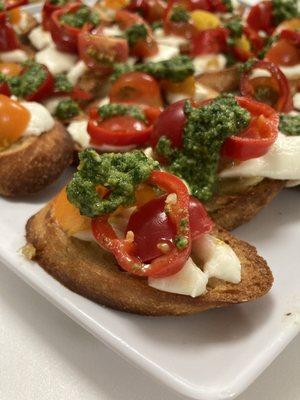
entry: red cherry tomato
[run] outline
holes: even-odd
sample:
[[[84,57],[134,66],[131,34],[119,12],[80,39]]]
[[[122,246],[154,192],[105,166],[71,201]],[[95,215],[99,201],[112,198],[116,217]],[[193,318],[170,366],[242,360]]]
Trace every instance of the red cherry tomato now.
[[[130,49],[130,54],[136,57],[141,58],[150,57],[155,55],[158,51],[158,47],[153,35],[152,31],[150,27],[143,18],[136,14],[130,12],[126,10],[118,10],[115,16],[115,20],[121,27],[121,29],[125,30],[129,28],[133,25],[139,24],[140,25],[144,25],[147,31],[147,37],[144,39],[139,39]]]
[[[161,250],[156,246],[160,243],[167,243],[170,248],[174,247],[173,240],[176,235],[176,229],[169,217],[165,212],[165,206],[166,196],[164,195],[152,200],[145,204],[132,214],[129,220],[126,231],[133,231],[135,239],[135,252],[142,262],[147,262],[162,255]],[[208,216],[202,204],[197,199],[190,197],[189,207],[190,227],[192,240],[211,230],[212,226],[212,222]]]
[[[130,72],[122,75],[115,81],[111,88],[109,92],[109,97],[111,102],[116,103],[131,103],[142,104],[151,106],[156,107],[162,107],[162,102],[159,84],[152,76],[142,72]]]
[[[0,94],[4,95],[9,97],[11,94],[9,86],[6,82],[2,82],[1,84],[0,82]]]
[[[160,20],[163,18],[166,11],[167,5],[165,1],[163,0],[131,0],[129,4],[126,8],[130,11],[137,12],[141,13],[143,17],[147,22],[152,23],[156,21]]]
[[[189,224],[189,196],[188,191],[184,183],[177,177],[169,173],[155,170],[151,174],[147,182],[151,185],[157,186],[168,194],[176,193],[176,202],[167,204],[170,210],[169,217],[173,226],[175,227],[175,232],[176,236],[184,236],[187,241],[187,245],[183,248],[179,248],[175,245],[167,252],[152,260],[150,264],[145,265],[134,253],[134,245],[126,239],[119,239],[112,227],[108,222],[108,216],[100,216],[92,220],[92,228],[93,234],[100,246],[109,251],[115,256],[120,267],[132,274],[139,276],[163,277],[172,275],[181,270],[189,256],[191,251],[191,234]],[[181,223],[184,221],[188,222],[185,224]]]
[[[72,89],[71,95],[72,99],[76,101],[88,101],[92,99],[94,95],[89,92],[83,90],[76,86]]]
[[[272,33],[275,27],[273,23],[272,8],[272,2],[267,0],[259,3],[251,7],[250,11],[247,18],[247,22],[248,26],[256,31],[264,31],[269,34]]]
[[[251,44],[251,47],[255,53],[256,53],[261,50],[264,46],[264,39],[260,36],[258,31],[255,30],[248,26],[245,26],[244,29],[244,33]]]
[[[215,28],[201,31],[197,32],[193,37],[191,41],[191,49],[190,51],[192,56],[195,56],[207,54],[212,54],[225,53],[227,50],[227,43],[228,33],[227,29],[218,27],[220,28]]]
[[[280,112],[290,112],[293,108],[293,101],[290,88],[289,83],[286,77],[282,72],[275,64],[265,61],[258,61],[253,64],[251,69],[243,73],[241,77],[240,84],[240,90],[242,95],[251,98],[255,98],[257,87],[255,83],[260,83],[260,80],[251,79],[251,75],[252,71],[258,68],[267,70],[271,74],[271,79],[269,79],[271,93],[277,92],[277,100],[273,105],[272,103],[274,109]]]
[[[43,29],[48,31],[50,30],[51,22],[51,16],[53,13],[55,11],[62,8],[67,4],[75,1],[69,0],[71,1],[66,0],[64,5],[62,5],[52,4],[51,0],[46,0],[44,3],[44,5],[42,11],[42,23]],[[79,1],[81,0],[76,0],[77,3],[81,2]]]
[[[6,14],[2,12],[2,14],[0,11],[0,52],[5,52],[10,51],[16,49],[20,47],[20,44],[17,36],[12,26],[9,22]]]
[[[78,38],[78,44],[79,56],[89,68],[96,69],[99,74],[106,75],[112,72],[114,63],[124,62],[128,59],[129,51],[127,41],[123,38],[114,38],[105,36],[102,32],[102,28],[100,27],[90,32],[90,28],[86,27],[80,31]]]
[[[154,127],[153,133],[151,137],[151,144],[154,148],[158,141],[161,136],[165,136],[171,140],[173,146],[177,148],[181,148],[183,144],[182,142],[183,130],[184,126],[186,122],[186,117],[184,113],[184,108],[185,100],[181,100],[167,107],[160,115]]]
[[[227,138],[222,148],[221,154],[226,157],[241,161],[259,157],[267,153],[272,144],[276,141],[278,134],[279,115],[269,106],[244,97],[236,97],[237,100],[240,106],[248,110],[251,115],[251,120],[247,128],[240,132],[239,135]]]
[[[271,47],[265,56],[265,60],[276,64],[280,66],[291,66],[296,65],[300,63],[300,47],[295,46],[290,40],[281,39]]]
[[[164,29],[166,34],[173,34],[184,37],[190,39],[197,31],[193,24],[190,20],[185,22],[183,20],[182,22],[172,21],[172,15],[174,8],[179,6],[182,7],[188,11],[192,10],[192,3],[188,0],[182,0],[178,1],[169,1],[164,21]]]
[[[49,28],[53,40],[60,51],[72,53],[77,53],[77,48],[78,36],[81,30],[80,28],[76,28],[65,23],[61,21],[61,17],[66,14],[71,13],[76,13],[77,10],[82,7],[82,3],[71,3],[53,12],[51,16],[51,20]]]

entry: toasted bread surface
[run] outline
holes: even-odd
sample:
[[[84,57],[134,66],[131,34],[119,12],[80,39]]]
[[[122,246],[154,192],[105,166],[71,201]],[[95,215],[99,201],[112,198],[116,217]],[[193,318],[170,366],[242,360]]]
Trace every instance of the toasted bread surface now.
[[[271,287],[273,280],[272,274],[266,263],[257,253],[254,247],[235,238],[221,228],[215,228],[213,234],[230,245],[239,257],[242,267],[242,281],[238,284],[233,284],[215,279],[211,281],[206,294],[195,298],[187,296],[160,291],[150,287],[145,279],[132,276],[126,272],[120,270],[112,255],[104,251],[95,243],[82,241],[67,235],[54,220],[50,203],[27,222],[26,229],[27,242],[35,247],[35,259],[45,270],[69,289],[98,303],[119,310],[152,316],[190,314],[228,305],[253,300],[267,293]]]
[[[23,138],[5,150],[0,153],[0,195],[7,196],[12,196],[25,195],[37,192],[57,179],[67,166],[71,163],[72,159],[74,144],[72,139],[61,124],[57,122],[52,130],[46,132],[39,136],[31,136]]]
[[[220,226],[227,230],[232,230],[249,221],[281,191],[285,186],[286,182],[281,180],[263,179],[264,180],[254,186],[249,187],[248,189],[240,193],[224,195],[216,195],[205,205],[212,219]]]

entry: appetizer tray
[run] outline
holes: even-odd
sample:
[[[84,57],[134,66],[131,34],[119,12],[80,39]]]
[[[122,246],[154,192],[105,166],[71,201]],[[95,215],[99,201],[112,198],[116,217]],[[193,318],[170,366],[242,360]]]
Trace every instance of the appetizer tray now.
[[[117,312],[98,305],[68,290],[40,268],[36,263],[27,261],[22,255],[20,250],[25,243],[24,229],[27,219],[41,208],[47,201],[51,199],[68,180],[69,171],[55,184],[40,195],[16,200],[0,199],[0,264],[9,268],[64,312],[115,351],[174,390],[190,398],[202,400],[212,400],[229,399],[239,395],[269,364],[284,348],[300,330],[300,273],[299,264],[300,218],[300,188],[285,190],[249,224],[236,230],[237,236],[255,245],[259,253],[266,259],[274,274],[275,282],[270,294],[255,302],[212,311],[192,316],[182,317],[144,317]],[[39,11],[38,6],[29,6],[33,14]]]
[[[206,400],[228,399],[238,395],[252,382],[285,347],[300,330],[300,279],[299,256],[300,218],[300,189],[285,190],[249,224],[236,230],[237,235],[255,245],[261,255],[265,257],[273,271],[275,282],[270,294],[255,302],[185,317],[142,317],[114,311],[95,304],[63,287],[33,262],[26,261],[19,251],[24,244],[24,226],[27,219],[36,212],[56,193],[66,180],[68,176],[63,176],[59,183],[45,191],[42,195],[15,201],[0,199],[0,261],[82,326],[119,354],[181,394],[195,399]]]

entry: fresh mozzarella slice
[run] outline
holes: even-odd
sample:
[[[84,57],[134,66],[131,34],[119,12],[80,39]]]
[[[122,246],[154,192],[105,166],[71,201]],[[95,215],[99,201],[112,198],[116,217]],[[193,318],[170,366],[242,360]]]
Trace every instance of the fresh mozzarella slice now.
[[[201,84],[198,82],[196,82],[195,85],[195,92],[194,96],[195,100],[202,101],[213,98],[217,97],[219,94],[219,93],[212,89],[206,86]]]
[[[163,278],[148,278],[148,285],[154,288],[162,291],[185,295],[189,296],[194,297],[200,296],[206,292],[206,286],[208,281],[208,277],[193,261],[191,256],[187,261],[183,268],[177,273],[173,275]]]
[[[293,97],[293,103],[294,107],[296,110],[300,110],[300,93],[296,93]]]
[[[163,29],[157,29],[154,31],[154,35],[157,42],[159,44],[175,47],[179,48],[182,45],[188,44],[188,40],[182,37],[174,35],[165,35]]]
[[[51,34],[43,29],[42,26],[38,26],[31,31],[28,36],[31,43],[36,49],[41,50],[46,47],[52,44],[53,44]]]
[[[224,55],[223,54],[213,55],[215,54],[210,54],[208,55],[198,56],[193,59],[193,63],[195,71],[195,75],[199,75],[205,72],[210,72],[223,70],[225,68],[226,64],[226,59]]]
[[[239,164],[222,171],[219,176],[223,178],[259,176],[267,178],[283,180],[298,180],[300,177],[300,136],[286,136],[280,133],[276,141],[265,155],[239,163]]]
[[[1,52],[0,55],[0,61],[5,62],[20,63],[24,62],[28,60],[28,56],[26,52],[23,50],[17,49],[15,50],[14,50],[6,52]]]
[[[149,57],[148,57],[144,60],[147,62],[151,61],[152,62],[158,62],[167,60],[179,54],[179,49],[176,47],[166,45],[162,44],[158,44],[158,52],[156,55]]]
[[[81,60],[74,65],[68,73],[67,76],[68,79],[72,85],[76,85],[79,80],[84,73],[88,70],[88,68],[85,63]]]
[[[52,129],[56,123],[49,112],[42,104],[34,102],[21,102],[20,104],[27,109],[30,113],[30,120],[28,125],[24,133],[23,132],[23,136],[28,136],[33,135],[37,136]]]
[[[189,97],[186,93],[176,92],[167,92],[166,95],[166,99],[168,104],[172,104],[178,101],[185,99]]]
[[[213,236],[208,234],[206,234],[193,241],[192,253],[198,261],[202,260],[204,262],[203,271],[207,274],[209,278],[217,278],[229,282],[237,284],[241,281],[241,266],[240,261],[233,249],[229,245]]]
[[[56,111],[56,109],[59,103],[63,100],[68,99],[68,97],[61,96],[59,97],[52,97],[44,101],[43,104],[47,109],[50,113],[50,114],[54,115]]]
[[[40,51],[35,54],[35,60],[40,63],[46,65],[52,74],[56,74],[66,72],[70,70],[75,65],[77,60],[77,56],[72,54],[67,53],[58,51],[55,47],[51,45]]]
[[[122,36],[123,32],[122,32],[117,24],[113,24],[115,25],[108,26],[103,28],[103,34],[106,36],[114,37],[118,36]]]
[[[78,143],[82,148],[87,148],[89,145],[90,141],[90,137],[88,133],[87,128],[88,121],[84,119],[83,120],[73,121],[71,122],[67,128],[67,130],[72,137],[74,141]]]

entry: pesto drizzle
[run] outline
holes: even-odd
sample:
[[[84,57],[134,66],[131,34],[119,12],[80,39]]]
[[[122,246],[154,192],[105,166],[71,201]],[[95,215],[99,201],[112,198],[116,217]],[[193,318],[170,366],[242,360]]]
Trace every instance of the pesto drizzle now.
[[[71,12],[64,14],[60,17],[60,21],[66,24],[75,28],[82,28],[84,24],[89,23],[93,24],[95,26],[99,24],[100,20],[98,13],[97,13],[93,11],[87,6],[83,5],[83,6],[79,8],[76,12]]]
[[[146,40],[148,32],[147,31],[145,24],[135,24],[125,30],[125,36],[128,42],[129,47],[133,47],[139,40]]]
[[[279,130],[283,133],[288,136],[296,136],[300,135],[300,115],[291,115],[282,114],[280,117]]]
[[[80,109],[78,105],[75,101],[70,98],[66,99],[64,99],[59,102],[57,106],[55,111],[55,115],[58,119],[63,120],[67,120],[73,118],[78,115],[79,115],[80,111]]]
[[[73,178],[67,187],[67,194],[69,201],[73,204],[80,210],[81,214],[90,217],[95,217],[101,215],[109,214],[116,210],[119,206],[129,206],[135,203],[135,191],[138,185],[146,181],[154,169],[158,168],[159,163],[151,159],[147,158],[143,152],[137,150],[127,153],[108,153],[99,155],[95,150],[87,149],[79,154],[80,163],[78,168],[78,172],[74,174]],[[100,198],[96,189],[99,184],[110,190],[110,194],[104,198]]]
[[[272,0],[272,14],[276,25],[280,24],[282,21],[294,18],[299,16],[300,14],[299,9],[298,0]]]
[[[185,23],[189,21],[190,17],[188,11],[183,6],[179,5],[175,6],[174,6],[171,12],[170,20],[173,22],[178,23]]]
[[[194,67],[192,61],[190,57],[186,55],[180,55],[172,57],[168,60],[157,62],[149,62],[141,64],[130,65],[125,63],[118,63],[114,65],[114,71],[111,77],[111,80],[115,80],[121,75],[128,72],[137,71],[144,72],[149,74],[158,79],[166,79],[170,80],[174,82],[181,82],[194,73]]]
[[[187,181],[190,187],[192,194],[200,200],[205,201],[209,200],[213,194],[217,178],[217,169],[220,156],[221,147],[227,137],[237,134],[248,125],[250,118],[250,113],[238,105],[233,95],[229,94],[219,96],[210,103],[199,108],[193,108],[188,101],[185,104],[185,113],[187,117],[187,121],[184,129],[183,142],[183,148],[179,150],[173,148],[169,139],[165,137],[161,137],[156,147],[156,152],[161,155],[170,162],[168,169],[176,175]]]
[[[114,117],[114,116],[125,115],[131,116],[133,118],[143,122],[147,122],[147,120],[145,114],[141,108],[139,106],[122,104],[113,103],[109,103],[100,107],[99,106],[98,113],[102,120]]]
[[[10,89],[11,93],[17,97],[23,98],[35,92],[40,86],[46,78],[47,73],[43,65],[32,61],[28,61],[23,64],[25,71],[21,75],[12,77],[7,79]]]
[[[67,74],[61,73],[59,74],[58,74],[54,77],[55,81],[55,92],[57,93],[61,93],[61,92],[65,93],[69,93],[72,91],[73,87],[73,86],[68,79],[66,75]]]

